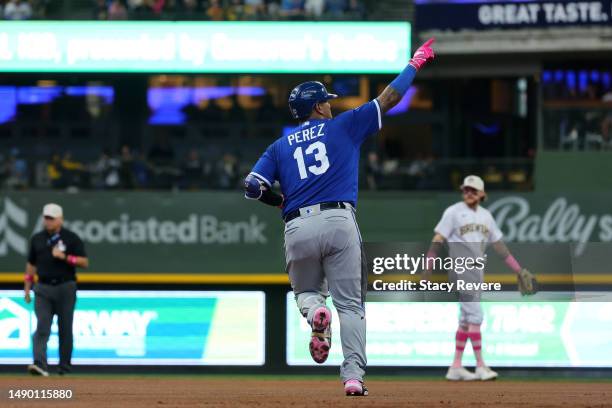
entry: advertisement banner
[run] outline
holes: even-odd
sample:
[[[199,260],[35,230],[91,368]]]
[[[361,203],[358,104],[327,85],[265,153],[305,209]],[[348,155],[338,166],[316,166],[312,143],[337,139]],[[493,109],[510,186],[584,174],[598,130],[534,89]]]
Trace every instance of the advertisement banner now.
[[[268,273],[283,271],[282,232],[280,213],[260,204],[245,200],[241,193],[207,193],[185,194],[155,193],[81,193],[77,195],[54,193],[11,194],[0,199],[0,271],[21,271],[25,264],[30,236],[42,229],[42,207],[47,202],[56,202],[64,208],[65,227],[77,233],[84,242],[90,261],[90,268],[82,274],[93,272],[174,273]],[[244,259],[249,259],[248,270],[245,269]]]
[[[485,317],[482,328],[484,358],[491,367],[612,367],[612,302],[545,302],[525,303],[520,302],[482,302]],[[389,302],[385,303],[366,303],[368,366],[449,366],[453,358],[459,311],[459,303],[449,302],[424,303]],[[293,293],[287,295],[287,364],[292,365],[317,365],[309,355],[308,342],[312,330],[296,307]],[[342,361],[339,320],[336,310],[332,308],[332,332],[334,336],[330,355],[325,365],[339,365]],[[466,366],[474,365],[473,351],[468,344],[463,360]]]
[[[194,22],[43,21],[3,22],[0,28],[0,72],[116,72],[153,73],[157,72],[230,73],[396,73],[402,70],[410,56],[410,23],[403,22]]]
[[[583,1],[532,1],[528,0],[506,1],[482,1],[478,0],[468,1],[442,1],[420,0],[416,2],[416,27],[418,31],[439,30],[474,30],[534,28],[584,26],[610,26],[612,22],[612,0]]]
[[[265,296],[263,292],[139,291],[84,291],[79,291],[73,325],[74,341],[73,364],[115,365],[264,365]],[[0,295],[0,364],[28,364],[32,363],[31,338],[37,326],[32,304],[25,304],[22,291],[1,290]],[[54,321],[48,346],[49,363],[58,362],[58,323]]]
[[[41,211],[44,203],[55,202],[63,206],[67,228],[72,229],[83,239],[90,261],[89,269],[78,272],[82,278],[96,274],[114,274],[119,280],[132,274],[147,275],[168,275],[166,282],[172,283],[174,275],[185,274],[241,276],[237,283],[271,283],[261,277],[270,275],[286,282],[283,228],[279,210],[243,198],[240,191],[232,192],[159,193],[149,192],[98,193],[92,192],[74,194],[51,192],[25,192],[0,195],[0,279],[10,274],[21,281],[28,250],[30,236],[42,229]],[[492,193],[484,204],[492,213],[507,242],[522,243],[569,244],[574,259],[584,258],[591,242],[612,243],[612,193],[563,194],[559,193]],[[368,242],[430,242],[435,227],[446,207],[460,200],[460,193],[361,193],[356,215],[363,238]],[[589,257],[599,261],[600,255]]]

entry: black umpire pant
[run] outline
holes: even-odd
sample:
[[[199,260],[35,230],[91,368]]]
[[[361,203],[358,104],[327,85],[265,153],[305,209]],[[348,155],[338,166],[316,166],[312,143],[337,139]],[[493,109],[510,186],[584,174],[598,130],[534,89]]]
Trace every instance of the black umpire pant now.
[[[75,281],[70,281],[55,285],[51,285],[42,283],[38,283],[34,286],[35,300],[35,312],[37,320],[37,327],[33,337],[33,351],[34,363],[46,371],[47,369],[47,344],[50,336],[52,320],[54,315],[58,315],[59,343],[59,355],[60,359],[59,370],[65,372],[70,371],[71,365],[71,358],[73,347],[73,319],[76,300],[77,285]]]

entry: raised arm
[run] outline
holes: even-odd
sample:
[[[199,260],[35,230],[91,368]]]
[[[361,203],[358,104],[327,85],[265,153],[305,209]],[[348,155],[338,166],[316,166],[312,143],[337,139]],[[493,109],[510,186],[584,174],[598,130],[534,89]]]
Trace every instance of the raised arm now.
[[[409,88],[417,72],[435,57],[434,52],[431,46],[436,39],[431,38],[416,50],[405,69],[400,73],[396,79],[389,84],[377,98],[378,102],[383,113],[394,107],[402,98]]]

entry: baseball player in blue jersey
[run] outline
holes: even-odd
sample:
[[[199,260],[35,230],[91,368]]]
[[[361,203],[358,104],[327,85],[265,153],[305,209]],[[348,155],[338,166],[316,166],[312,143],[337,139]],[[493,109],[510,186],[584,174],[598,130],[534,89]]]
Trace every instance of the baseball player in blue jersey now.
[[[333,118],[329,101],[338,95],[328,93],[323,83],[311,81],[300,84],[291,91],[288,102],[291,113],[300,125],[270,145],[245,179],[245,197],[282,208],[282,216],[285,223],[285,242],[286,266],[299,310],[311,326],[310,353],[316,363],[326,362],[331,345],[331,312],[326,306],[326,299],[330,293],[340,320],[341,340],[344,359],[340,371],[346,395],[365,396],[368,392],[363,383],[366,364],[366,328],[364,302],[367,288],[367,278],[360,234],[355,218],[355,211],[357,200],[360,148],[364,140],[382,127],[382,115],[398,103],[409,88],[417,71],[434,58],[431,39],[418,48],[406,67],[377,98],[355,109],[344,112]],[[283,194],[273,192],[272,187],[277,180]]]

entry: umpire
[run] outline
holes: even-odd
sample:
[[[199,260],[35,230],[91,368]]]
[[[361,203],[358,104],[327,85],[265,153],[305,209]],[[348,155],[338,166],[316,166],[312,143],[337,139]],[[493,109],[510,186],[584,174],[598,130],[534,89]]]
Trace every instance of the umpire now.
[[[58,204],[50,203],[43,207],[44,230],[32,236],[26,268],[24,287],[26,304],[31,302],[30,291],[34,281],[34,276],[38,274],[38,280],[33,289],[36,295],[34,308],[37,320],[37,329],[33,336],[33,355],[34,363],[28,366],[28,371],[33,375],[48,376],[47,359],[47,344],[50,334],[53,315],[58,315],[59,339],[59,352],[60,356],[58,374],[63,375],[70,371],[73,345],[73,318],[76,300],[76,267],[88,268],[88,260],[82,240],[73,232],[63,227],[63,210]]]

